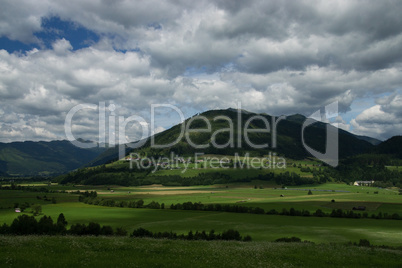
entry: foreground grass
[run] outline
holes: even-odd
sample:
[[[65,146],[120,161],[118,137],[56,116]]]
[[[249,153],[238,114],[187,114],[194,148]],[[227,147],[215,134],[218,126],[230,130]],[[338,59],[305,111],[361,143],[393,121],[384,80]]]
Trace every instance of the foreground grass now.
[[[324,266],[329,267],[400,267],[400,261],[402,257],[402,251],[376,248],[368,248],[349,245],[330,244],[290,243],[208,241],[192,241],[141,239],[111,237],[44,237],[32,236],[14,237],[0,236],[0,267],[81,267],[85,266],[94,267],[320,267]]]

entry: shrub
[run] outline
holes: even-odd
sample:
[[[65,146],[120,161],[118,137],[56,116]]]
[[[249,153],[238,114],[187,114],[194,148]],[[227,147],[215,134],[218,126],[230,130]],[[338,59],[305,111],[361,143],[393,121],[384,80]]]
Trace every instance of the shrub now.
[[[222,239],[225,240],[240,240],[243,238],[239,235],[241,234],[236,230],[230,229],[228,230],[223,232],[222,235]]]
[[[42,211],[42,209],[41,205],[35,204],[37,205],[33,205],[31,208],[32,208],[32,212],[34,215],[35,216],[39,215]]]
[[[243,238],[244,243],[245,242],[247,242],[252,241],[252,240],[251,236],[247,235]]]
[[[275,215],[280,214],[274,209],[269,210],[266,214],[271,215]]]
[[[94,235],[97,236],[101,234],[101,228],[99,223],[90,222],[87,227],[86,232],[86,234],[90,235]]]
[[[301,239],[297,237],[293,237],[289,238],[285,237],[283,238],[279,238],[274,241],[277,242],[301,242]]]
[[[152,209],[160,209],[161,207],[159,203],[154,201],[153,201],[146,206],[146,207]]]
[[[370,243],[369,240],[365,239],[360,239],[358,246],[366,247],[370,247]]]
[[[29,216],[24,214],[15,219],[14,220],[10,227],[10,233],[18,235],[23,235],[36,234],[38,229],[38,224],[36,220],[33,216]]]
[[[109,236],[114,234],[112,227],[107,225],[104,225],[100,230],[100,234],[102,235]]]
[[[140,227],[140,228],[137,229],[133,231],[133,234],[132,232],[131,237],[153,237],[153,233],[152,232]]]
[[[115,235],[120,236],[125,236],[127,235],[127,231],[121,227],[117,227],[115,233]]]
[[[313,213],[314,216],[319,217],[324,217],[325,215],[325,214],[321,209],[317,209],[315,213]]]

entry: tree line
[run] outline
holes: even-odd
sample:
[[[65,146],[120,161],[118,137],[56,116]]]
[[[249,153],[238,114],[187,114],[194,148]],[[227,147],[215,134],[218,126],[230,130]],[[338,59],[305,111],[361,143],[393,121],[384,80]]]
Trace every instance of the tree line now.
[[[402,220],[402,217],[397,213],[390,214],[381,212],[369,215],[366,211],[362,213],[351,210],[333,209],[331,213],[327,213],[319,209],[312,213],[308,210],[299,210],[292,208],[288,209],[284,208],[280,211],[273,209],[266,211],[262,208],[258,207],[224,204],[203,204],[200,202],[193,202],[189,201],[184,203],[171,204],[169,208],[173,210],[187,210],[210,211],[214,211],[238,213],[260,214],[288,216],[321,217],[350,218],[358,219],[361,218],[382,219],[397,220]],[[80,197],[79,201],[89,204],[103,206],[115,207],[138,208],[165,209],[165,204],[154,201],[152,201],[148,204],[144,204],[143,199],[128,201],[122,201],[110,199],[88,198]]]
[[[367,212],[361,213],[355,212],[351,210],[333,209],[331,213],[326,213],[319,209],[312,213],[308,210],[299,210],[292,208],[288,209],[284,208],[280,211],[273,209],[266,211],[262,208],[258,207],[254,207],[235,205],[223,204],[203,204],[200,202],[191,203],[190,201],[188,202],[173,204],[170,207],[170,209],[177,210],[190,210],[213,211],[241,213],[262,214],[273,215],[296,216],[303,216],[307,217],[311,216],[316,217],[325,217],[348,218],[354,218],[356,219],[361,218],[384,219],[398,220],[402,220],[402,218],[396,213],[391,214],[379,212],[378,214],[373,214],[369,215]]]
[[[34,216],[29,216],[24,214],[19,216],[8,226],[5,222],[0,228],[0,235],[69,235],[84,236],[88,235],[95,236],[127,236],[127,231],[122,228],[118,228],[114,229],[108,225],[101,226],[99,223],[91,222],[84,224],[79,223],[71,225],[70,229],[65,228],[68,224],[62,212],[58,217],[55,223],[50,216],[43,216],[37,221]],[[209,232],[201,231],[202,232],[196,231],[194,234],[191,230],[186,234],[179,234],[172,232],[152,232],[143,228],[138,228],[133,231],[130,237],[144,237],[162,239],[203,240],[225,240],[250,241],[253,239],[248,235],[243,238],[237,230],[230,229],[218,234],[217,235],[213,229]]]
[[[368,181],[375,181],[374,187],[397,187],[402,188],[402,167],[398,167],[402,164],[402,159],[395,159],[389,155],[373,154],[365,154],[348,158],[340,161],[339,166],[335,168],[327,168],[326,172],[337,181],[343,181],[348,183],[359,180]],[[397,166],[397,170],[392,170],[386,167],[389,166]]]
[[[48,188],[41,186],[42,187],[34,186],[26,186],[18,185],[14,183],[13,183],[9,186],[4,186],[0,185],[0,190],[17,190],[33,192],[52,193],[64,193],[67,191],[63,190],[62,191],[56,190],[49,190]]]
[[[85,235],[96,235],[94,236],[102,235],[109,236],[114,235],[119,236],[123,236],[127,235],[127,231],[122,228],[118,228],[114,229],[110,226],[106,225],[101,226],[99,223],[91,222],[87,224],[81,224],[79,223],[71,225],[70,229],[66,229],[67,222],[62,212],[58,217],[56,222],[49,216],[43,216],[37,221],[34,216],[29,216],[25,214],[19,216],[8,226],[5,222],[0,228],[0,234],[7,235],[76,235],[80,236]]]
[[[87,204],[94,205],[112,207],[138,208],[164,209],[165,208],[165,204],[163,203],[161,204],[158,202],[153,201],[146,205],[145,205],[143,200],[142,199],[129,201],[121,200],[116,200],[108,198],[107,199],[94,197],[89,197],[84,195],[80,195],[79,198],[79,202],[82,202]]]
[[[171,232],[156,232],[154,233],[150,231],[143,228],[138,228],[129,236],[134,237],[146,237],[160,239],[170,239],[193,240],[209,240],[207,241],[216,240],[227,240],[246,241],[250,241],[253,239],[249,235],[242,237],[238,231],[231,229],[224,231],[220,234],[216,234],[214,230],[209,231],[211,232],[201,231],[202,232],[197,231],[194,233],[190,230],[187,235],[183,234],[178,235],[177,233]]]

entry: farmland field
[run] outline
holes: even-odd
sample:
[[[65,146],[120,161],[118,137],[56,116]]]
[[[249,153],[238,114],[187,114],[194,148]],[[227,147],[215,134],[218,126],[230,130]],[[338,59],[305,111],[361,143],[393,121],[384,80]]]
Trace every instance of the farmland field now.
[[[60,212],[64,214],[69,224],[94,222],[115,227],[122,227],[130,232],[137,228],[142,227],[152,231],[171,231],[179,233],[186,233],[191,230],[214,230],[218,232],[231,228],[237,230],[243,235],[250,235],[254,241],[271,241],[283,237],[297,236],[304,240],[320,243],[336,242],[334,243],[357,242],[361,239],[367,239],[374,245],[402,246],[401,221],[384,219],[358,219],[321,217],[297,217],[278,215],[261,215],[212,211],[189,211],[168,209],[171,204],[187,202],[201,202],[205,204],[235,204],[243,206],[260,207],[266,210],[274,209],[278,211],[291,208],[313,212],[319,209],[328,213],[335,209],[350,210],[355,206],[366,206],[366,213],[397,213],[402,215],[402,196],[392,189],[381,189],[370,187],[359,187],[342,184],[325,184],[313,186],[280,188],[263,182],[255,181],[254,182],[223,185],[178,187],[166,187],[159,185],[133,187],[111,186],[63,186],[57,185],[45,186],[50,190],[63,190],[68,193],[43,193],[14,190],[1,190],[0,209],[1,223],[10,224],[20,213],[15,213],[13,208],[15,203],[41,204],[42,214],[56,219]],[[79,190],[97,191],[99,199],[111,199],[121,201],[144,200],[145,205],[153,201],[165,204],[165,209],[157,209],[97,206],[78,202],[78,195],[67,192]],[[45,195],[48,200],[55,198],[55,203],[42,200]],[[313,194],[306,194],[310,188]],[[32,215],[27,208],[26,213]]]

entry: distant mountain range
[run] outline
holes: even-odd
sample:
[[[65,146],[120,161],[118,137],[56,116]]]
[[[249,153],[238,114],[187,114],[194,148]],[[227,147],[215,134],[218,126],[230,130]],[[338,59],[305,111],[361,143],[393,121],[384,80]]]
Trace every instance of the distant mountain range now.
[[[42,141],[36,142],[30,141],[6,143],[0,143],[0,176],[10,175],[13,176],[36,176],[34,175],[50,176],[67,172],[80,167],[92,160],[107,149],[97,147],[90,149],[84,149],[74,146],[71,142],[64,140],[60,141],[54,141],[46,142]]]
[[[301,134],[303,124],[307,118],[299,114],[288,116],[277,124],[277,147],[272,149],[272,128],[270,133],[252,132],[248,134],[249,140],[255,144],[269,143],[269,148],[261,149],[256,149],[251,146],[247,145],[244,133],[238,133],[239,125],[242,129],[245,123],[253,116],[259,116],[266,119],[270,123],[279,118],[264,114],[258,114],[246,111],[241,111],[241,123],[236,109],[228,109],[224,110],[211,110],[200,114],[210,122],[210,133],[191,132],[187,134],[193,143],[207,145],[212,143],[223,144],[229,142],[229,132],[223,130],[230,126],[227,119],[230,119],[233,125],[234,147],[228,146],[219,149],[212,145],[202,149],[195,149],[184,137],[171,147],[160,149],[151,148],[149,138],[142,147],[135,149],[126,148],[126,155],[131,151],[141,152],[150,155],[168,155],[172,152],[178,155],[192,155],[198,152],[208,154],[221,154],[228,155],[249,153],[253,155],[266,155],[269,151],[294,159],[300,159],[312,156],[303,146]],[[23,142],[0,143],[0,176],[10,175],[19,176],[32,176],[37,175],[50,176],[68,172],[81,167],[98,166],[118,159],[118,147],[85,149],[79,148],[66,140],[62,141],[40,142],[27,141]],[[402,159],[402,136],[397,136],[383,142],[370,137],[356,135],[338,128],[339,146],[339,154],[340,158],[367,153],[389,154]],[[335,127],[317,121],[305,129],[305,142],[312,148],[321,152],[325,152],[327,125],[330,131],[336,130]],[[169,129],[155,135],[154,139],[156,144],[167,144],[173,142],[179,137],[182,125],[178,124]],[[191,117],[181,124],[188,124],[191,119],[190,129],[204,129],[206,125],[204,121]],[[255,130],[265,128],[263,120],[251,120],[248,129]],[[243,146],[237,147],[238,137],[239,137]],[[211,135],[220,129],[216,135]]]
[[[382,141],[371,137],[358,135],[355,135],[356,138],[366,141],[372,144],[373,145],[380,145],[378,144],[382,143]]]

